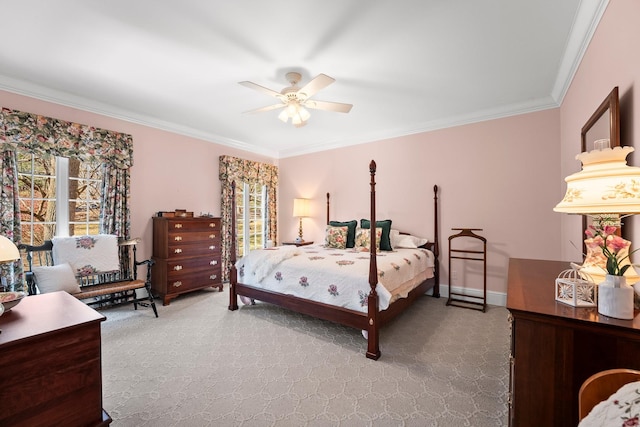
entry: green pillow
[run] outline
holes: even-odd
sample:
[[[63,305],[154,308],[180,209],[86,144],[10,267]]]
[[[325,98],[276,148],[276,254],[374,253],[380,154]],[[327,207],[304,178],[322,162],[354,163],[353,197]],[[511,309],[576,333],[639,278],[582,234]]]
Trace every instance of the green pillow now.
[[[339,227],[344,227],[344,226],[348,227],[347,237],[346,248],[351,248],[355,247],[355,237],[357,225],[357,220],[352,220],[344,222],[336,221],[330,221],[329,224],[330,226]]]
[[[376,227],[382,228],[382,235],[380,245],[380,249],[386,251],[391,251],[392,249],[390,238],[390,232],[391,228],[392,220],[381,220],[376,222]],[[370,229],[370,221],[366,219],[361,219],[360,226],[364,229]]]

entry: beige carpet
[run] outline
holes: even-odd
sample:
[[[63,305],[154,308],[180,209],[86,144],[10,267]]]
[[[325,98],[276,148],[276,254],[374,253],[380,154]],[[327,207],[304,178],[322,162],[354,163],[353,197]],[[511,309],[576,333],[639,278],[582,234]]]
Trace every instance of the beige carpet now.
[[[156,319],[150,309],[133,310],[129,305],[102,311],[109,318],[103,325],[103,405],[114,420],[113,426],[457,426],[491,427],[507,425],[509,326],[505,307],[490,307],[486,313],[460,308],[445,306],[445,299],[423,298],[381,332],[381,359],[374,361],[365,358],[366,343],[359,331],[297,314],[269,305],[243,306],[236,312],[229,312],[227,287],[223,292],[203,291],[181,296],[166,307],[158,306],[160,318]]]

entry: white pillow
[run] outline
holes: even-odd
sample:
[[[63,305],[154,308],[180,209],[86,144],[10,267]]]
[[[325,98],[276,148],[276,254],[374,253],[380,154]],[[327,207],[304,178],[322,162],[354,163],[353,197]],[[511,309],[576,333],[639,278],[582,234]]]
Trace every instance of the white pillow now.
[[[58,291],[65,291],[72,294],[80,292],[81,290],[71,267],[69,263],[65,263],[53,266],[38,266],[32,268],[35,278],[37,287],[41,293],[46,293]]]
[[[400,234],[399,230],[391,229],[390,232],[390,239],[391,247],[394,248],[397,246],[397,243],[400,236]]]
[[[424,238],[420,238],[415,236],[409,235],[402,235],[402,234],[398,236],[397,240],[393,246],[395,248],[417,248],[427,243],[428,243],[428,239]]]

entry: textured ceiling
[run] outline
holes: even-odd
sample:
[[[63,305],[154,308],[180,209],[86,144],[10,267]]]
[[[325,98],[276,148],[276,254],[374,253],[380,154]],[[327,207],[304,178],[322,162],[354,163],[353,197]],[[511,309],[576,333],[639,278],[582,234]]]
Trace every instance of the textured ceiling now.
[[[163,0],[57,0],[1,0],[3,41],[0,51],[0,85],[2,89],[276,157],[284,157],[558,106],[608,1],[604,0],[307,0],[303,1],[265,0]],[[312,98],[354,104],[349,114],[312,110],[307,126],[298,129],[277,119],[279,109],[252,115],[242,112],[273,104],[276,99],[237,84],[245,79],[278,91],[289,85],[284,76],[289,70],[302,73],[302,85],[322,72],[337,80]]]

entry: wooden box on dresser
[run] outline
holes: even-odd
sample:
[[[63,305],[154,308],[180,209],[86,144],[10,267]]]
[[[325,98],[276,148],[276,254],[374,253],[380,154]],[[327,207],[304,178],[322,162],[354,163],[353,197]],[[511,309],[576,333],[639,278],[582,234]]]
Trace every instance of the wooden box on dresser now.
[[[163,300],[163,305],[168,305],[172,299],[184,293],[209,287],[216,287],[221,291],[223,290],[221,269],[221,225],[220,218],[204,217],[153,217],[153,258],[155,262],[152,271],[152,288]]]
[[[621,320],[600,315],[596,308],[578,308],[555,301],[555,279],[564,270],[570,268],[569,262],[532,260],[511,258],[509,264],[507,299],[507,307],[511,315],[511,359],[509,425],[515,427],[535,426],[558,427],[576,426],[578,422],[578,394],[581,384],[594,373],[613,368],[640,369],[640,318],[637,314],[633,320]]]

